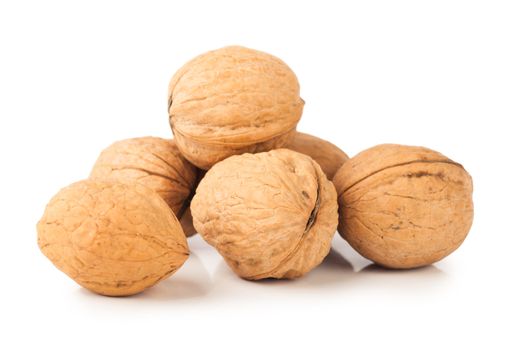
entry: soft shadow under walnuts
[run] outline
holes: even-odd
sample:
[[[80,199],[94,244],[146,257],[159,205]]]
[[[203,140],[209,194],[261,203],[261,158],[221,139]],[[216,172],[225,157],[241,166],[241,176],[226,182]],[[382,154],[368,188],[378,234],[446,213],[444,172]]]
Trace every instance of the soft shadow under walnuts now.
[[[209,293],[212,286],[212,280],[206,268],[198,256],[191,251],[189,258],[181,270],[176,273],[173,277],[163,281],[154,287],[147,290],[134,297],[155,300],[173,300],[197,298],[202,297]]]
[[[291,280],[265,279],[257,281],[247,281],[236,276],[226,264],[221,260],[213,275],[214,289],[220,292],[230,291],[234,293],[238,288],[258,288],[262,290],[276,291],[281,289],[296,290],[316,289],[323,291],[329,286],[338,286],[343,292],[355,289],[355,288],[381,290],[389,289],[404,295],[409,291],[425,290],[429,288],[438,287],[446,278],[446,274],[434,265],[411,270],[394,270],[384,268],[372,263],[359,270],[355,271],[351,263],[337,249],[332,248],[322,264],[302,278]]]
[[[180,271],[177,272],[172,278],[168,278],[162,281],[158,284],[138,294],[130,296],[118,297],[112,299],[135,299],[153,301],[169,301],[191,299],[203,297],[209,293],[213,285],[211,278],[203,263],[195,253],[190,252],[190,256]],[[103,297],[84,288],[80,288],[80,292],[90,298]]]

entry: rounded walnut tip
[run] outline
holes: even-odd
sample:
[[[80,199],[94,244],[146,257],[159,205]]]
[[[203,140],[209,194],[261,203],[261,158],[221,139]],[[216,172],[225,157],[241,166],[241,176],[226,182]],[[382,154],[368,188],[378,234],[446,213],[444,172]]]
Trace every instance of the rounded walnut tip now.
[[[328,179],[332,179],[337,171],[345,161],[349,159],[347,154],[335,145],[327,141],[309,134],[300,132],[296,132],[292,140],[284,147],[309,156],[319,164],[326,175]]]

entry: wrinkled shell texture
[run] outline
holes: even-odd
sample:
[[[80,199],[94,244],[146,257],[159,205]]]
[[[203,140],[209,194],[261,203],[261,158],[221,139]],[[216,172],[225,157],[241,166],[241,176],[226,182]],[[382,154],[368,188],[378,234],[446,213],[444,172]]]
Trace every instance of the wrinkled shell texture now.
[[[174,141],[155,137],[143,137],[119,141],[106,148],[100,155],[90,174],[90,179],[105,179],[118,181],[126,183],[135,181],[155,191],[165,200],[181,223],[185,233],[189,236],[195,233],[189,209],[190,200],[194,193],[198,180],[199,170],[185,159],[180,153]]]
[[[238,46],[231,46],[208,52],[193,59],[180,69],[172,78],[169,85],[169,119],[178,146],[186,158],[200,168],[208,169],[214,164],[232,155],[266,151],[284,146],[291,140],[293,133],[302,113],[304,103],[299,94],[299,83],[294,73],[283,61],[266,53]]]
[[[345,161],[349,159],[348,155],[330,142],[311,135],[299,132],[296,132],[292,140],[285,148],[287,148],[309,156],[319,164],[326,175],[328,179],[332,179],[337,171]]]
[[[39,246],[42,252],[61,270],[82,286],[96,293],[112,296],[132,295],[142,291],[175,272],[186,260],[189,253],[186,239],[179,223],[161,197],[150,189],[137,183],[131,184],[85,180],[71,185],[61,190],[48,204],[42,218],[37,225]]]
[[[367,150],[347,161],[333,178],[338,193],[339,205],[339,232],[357,251],[365,257],[381,265],[392,268],[410,268],[428,265],[444,258],[460,246],[469,231],[473,221],[472,179],[463,167],[439,153],[425,148],[396,145],[380,145]]]
[[[205,176],[198,187],[191,206],[195,226],[206,241],[217,249],[232,269],[241,277],[252,280],[267,278],[295,278],[303,275],[319,264],[328,253],[338,222],[336,194],[333,184],[328,180],[320,168],[311,158],[296,152],[284,149],[261,153],[233,156],[215,165]]]

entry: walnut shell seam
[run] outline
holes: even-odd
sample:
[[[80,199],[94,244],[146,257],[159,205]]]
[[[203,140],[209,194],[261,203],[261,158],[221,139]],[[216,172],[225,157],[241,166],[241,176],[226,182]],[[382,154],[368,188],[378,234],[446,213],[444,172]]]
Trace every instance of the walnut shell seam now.
[[[305,230],[299,240],[289,254],[279,263],[277,267],[269,271],[261,273],[257,275],[248,277],[251,279],[260,279],[264,277],[264,276],[268,276],[273,274],[284,265],[293,257],[295,256],[298,251],[301,247],[304,240],[309,233],[315,222],[317,218],[317,214],[320,206],[321,196],[321,189],[320,178],[318,175],[318,184],[317,188],[316,201],[313,209],[307,221],[307,224]]]

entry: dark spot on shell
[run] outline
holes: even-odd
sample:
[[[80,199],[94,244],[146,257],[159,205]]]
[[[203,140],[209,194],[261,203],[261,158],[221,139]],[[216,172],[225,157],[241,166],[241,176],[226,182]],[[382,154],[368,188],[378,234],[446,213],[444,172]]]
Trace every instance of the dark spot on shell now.
[[[445,177],[443,173],[441,172],[436,173],[432,173],[425,171],[418,171],[420,172],[413,173],[409,173],[405,175],[404,176],[408,178],[412,178],[431,177],[437,177],[442,180]]]
[[[305,191],[304,190],[301,192],[304,197],[308,199],[310,198],[309,194]]]
[[[248,259],[246,262],[247,265],[252,266],[256,266],[260,264],[261,262],[260,260],[254,259]]]

